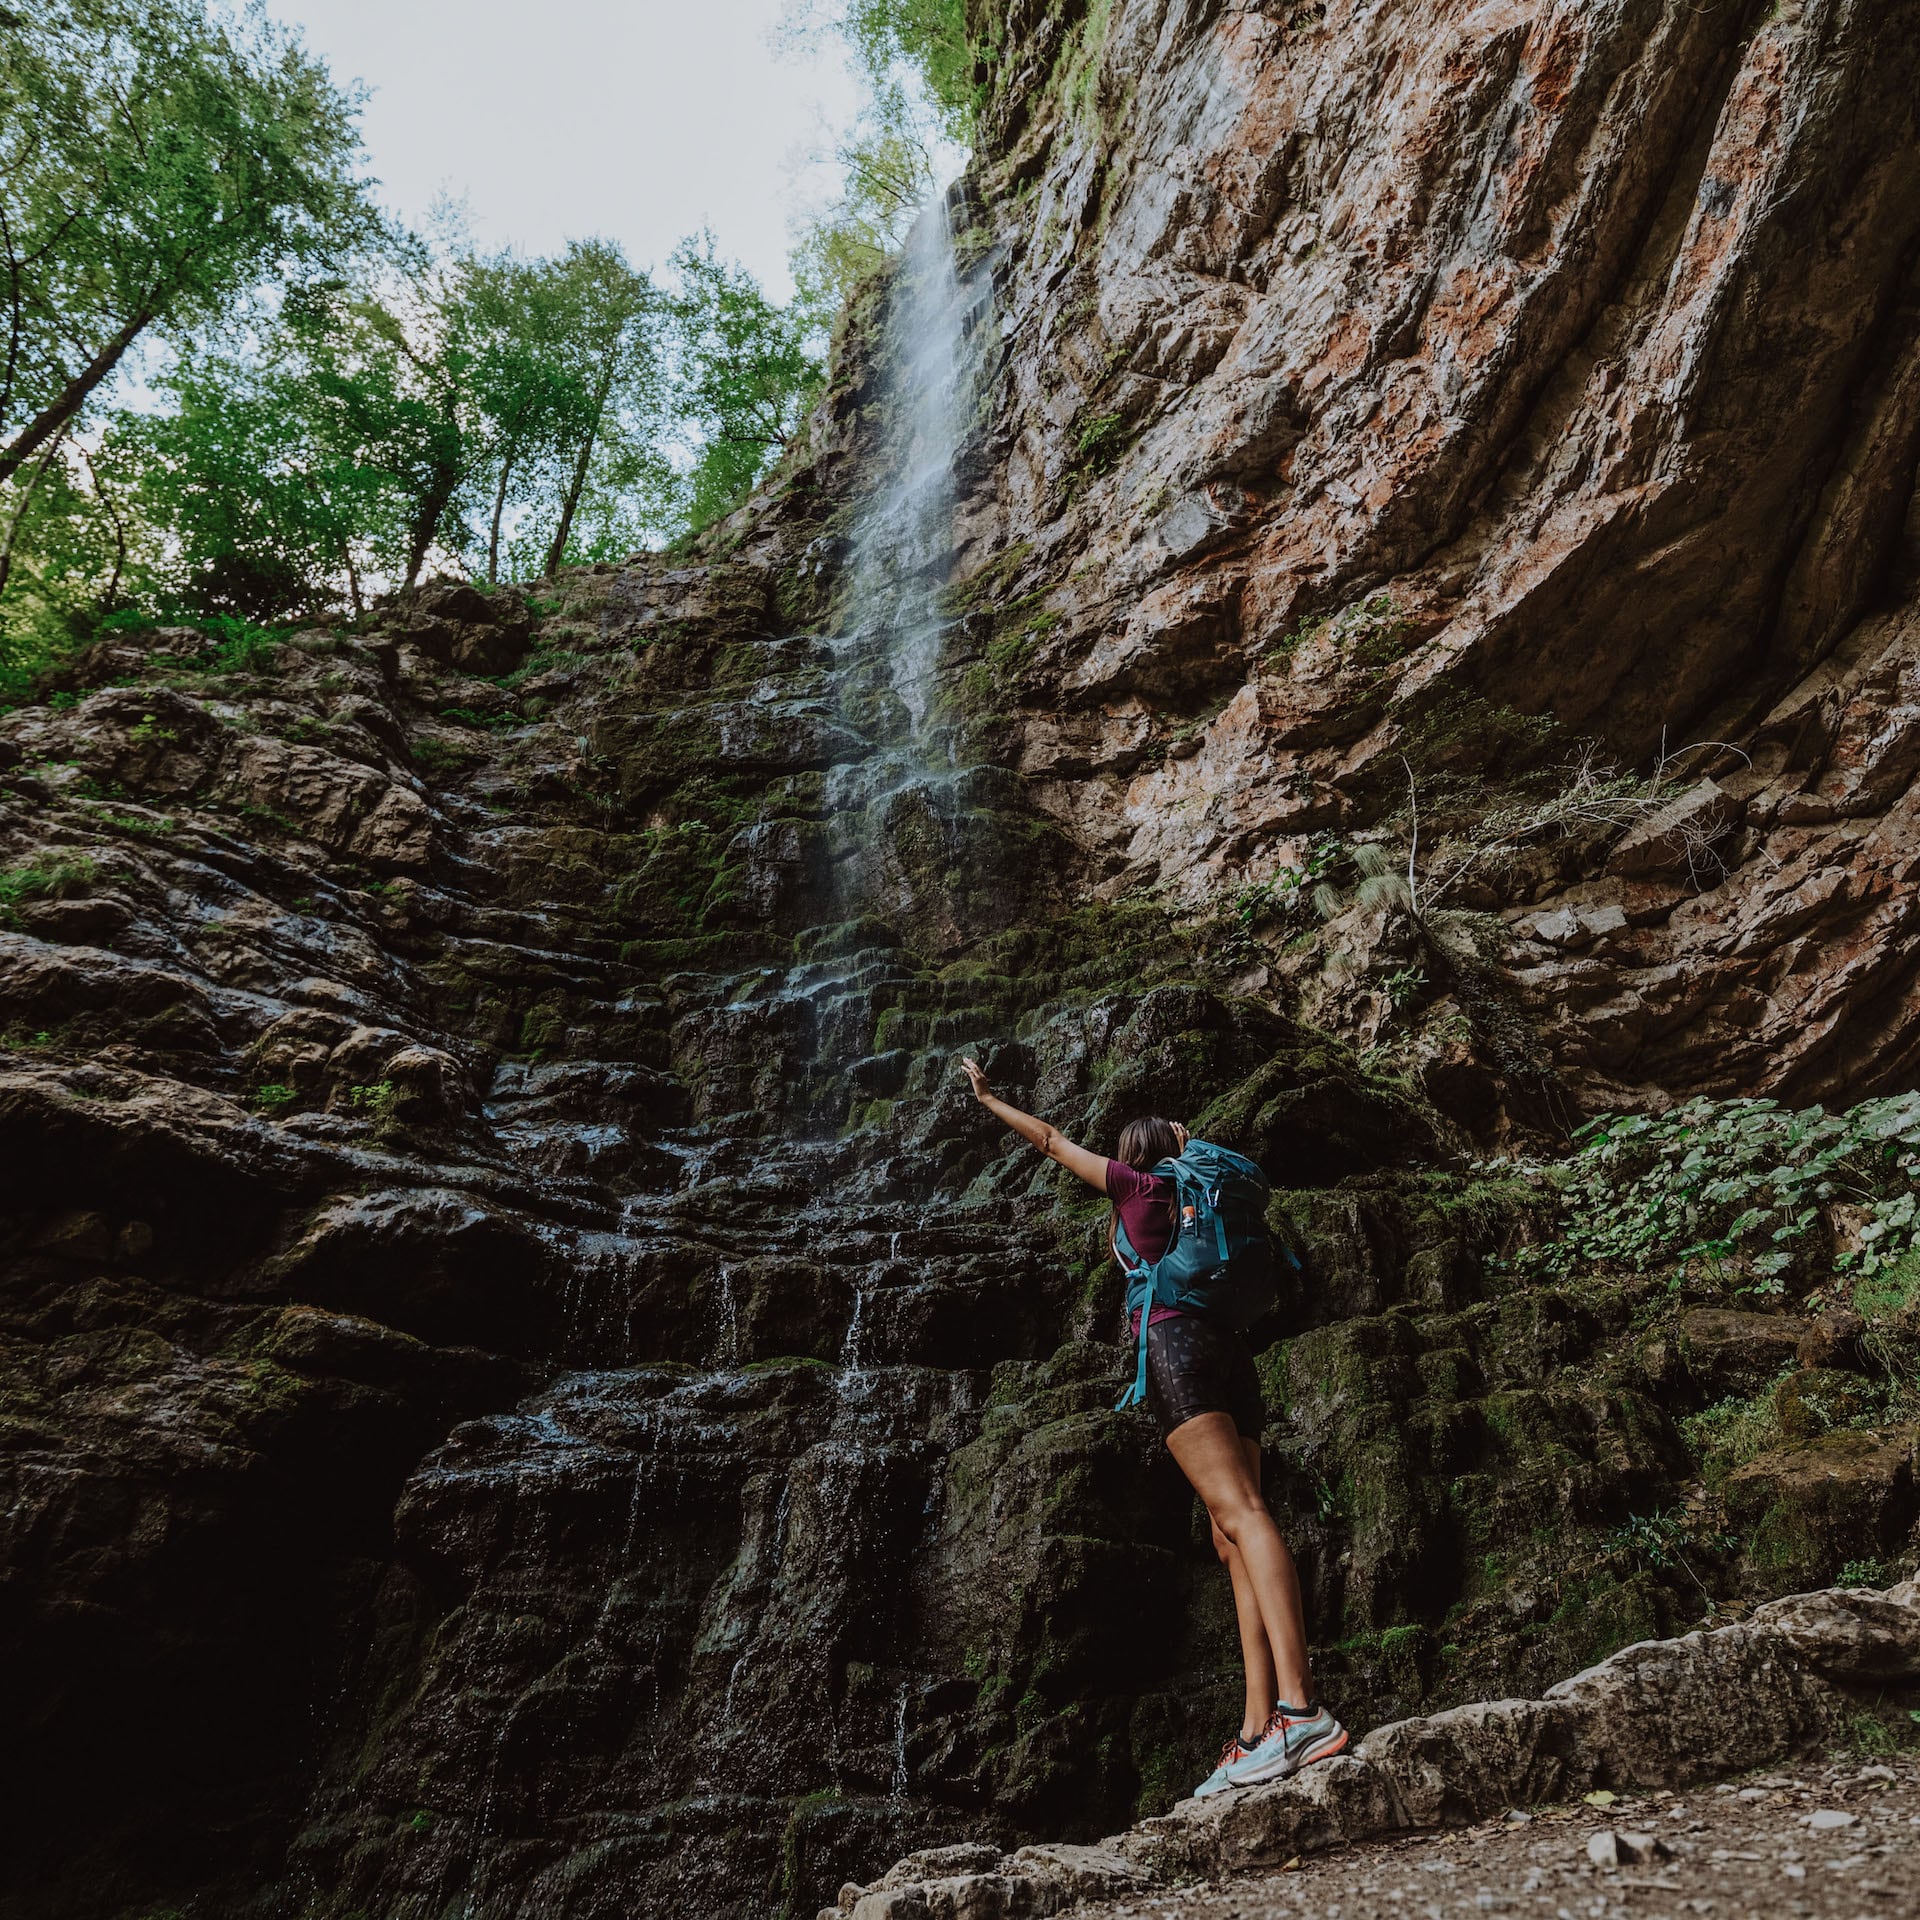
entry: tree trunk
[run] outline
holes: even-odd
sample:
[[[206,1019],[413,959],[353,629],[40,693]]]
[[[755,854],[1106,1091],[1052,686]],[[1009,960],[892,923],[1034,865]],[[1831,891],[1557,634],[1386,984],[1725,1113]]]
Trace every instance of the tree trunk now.
[[[12,559],[18,533],[34,494],[57,455],[60,440],[57,436],[52,444],[47,447],[34,471],[25,483],[8,523],[3,543],[0,543],[0,594],[4,593],[10,577]]]
[[[90,453],[83,446],[81,455],[96,493],[114,528],[116,544],[116,559],[112,575],[102,599],[103,611],[114,612],[126,564],[128,545],[125,525],[100,475]]]
[[[492,515],[488,554],[488,581],[490,586],[498,583],[498,555],[500,528],[510,475],[514,462],[513,454],[510,452],[504,457]]]
[[[342,552],[350,589],[350,600],[354,616],[357,621],[364,617],[364,605],[360,580],[350,542],[343,542]]]
[[[619,342],[617,338],[605,357],[591,421],[580,451],[563,504],[559,524],[547,557],[546,570],[549,577],[556,575],[561,566],[609,395],[619,352]]]
[[[150,323],[153,315],[143,311],[135,316],[66,387],[54,404],[43,410],[0,454],[0,484],[4,484],[35,452],[66,428],[98,386],[111,374],[130,345]]]
[[[409,591],[415,586],[440,523],[458,483],[457,473],[443,469],[438,472],[413,524],[403,588]]]

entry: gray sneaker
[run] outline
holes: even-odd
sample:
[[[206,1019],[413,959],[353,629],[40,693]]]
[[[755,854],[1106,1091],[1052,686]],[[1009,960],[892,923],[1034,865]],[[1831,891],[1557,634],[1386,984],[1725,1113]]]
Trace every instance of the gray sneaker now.
[[[1322,1706],[1302,1714],[1277,1705],[1258,1744],[1244,1757],[1223,1765],[1226,1786],[1237,1787],[1256,1785],[1280,1779],[1308,1765],[1343,1751],[1349,1743],[1348,1731]]]

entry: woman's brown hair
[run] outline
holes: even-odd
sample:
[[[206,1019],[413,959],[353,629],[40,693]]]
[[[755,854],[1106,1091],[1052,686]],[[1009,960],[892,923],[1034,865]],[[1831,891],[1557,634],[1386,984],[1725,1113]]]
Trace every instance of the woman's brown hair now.
[[[1126,1123],[1120,1133],[1115,1156],[1121,1163],[1145,1173],[1166,1159],[1177,1158],[1181,1150],[1180,1134],[1174,1123],[1156,1116],[1139,1116]],[[1116,1234],[1119,1221],[1118,1210],[1116,1205],[1110,1212],[1109,1252],[1117,1260]],[[1176,1189],[1169,1193],[1167,1204],[1170,1229],[1178,1229],[1178,1197]]]
[[[1120,1131],[1116,1156],[1122,1163],[1139,1171],[1147,1171],[1163,1160],[1177,1157],[1181,1150],[1179,1131],[1171,1121],[1155,1116],[1141,1116],[1128,1121]]]

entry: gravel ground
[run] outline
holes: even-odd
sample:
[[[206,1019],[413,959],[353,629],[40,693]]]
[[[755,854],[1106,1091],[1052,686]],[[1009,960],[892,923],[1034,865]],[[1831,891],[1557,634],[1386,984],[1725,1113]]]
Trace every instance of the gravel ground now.
[[[1618,1914],[1637,1920],[1788,1920],[1881,1920],[1920,1915],[1920,1755],[1878,1762],[1807,1763],[1683,1793],[1624,1795],[1612,1804],[1538,1808],[1470,1828],[1362,1845],[1304,1859],[1286,1869],[1080,1911],[1121,1920],[1444,1920],[1490,1912],[1541,1920],[1595,1920]],[[1635,1835],[1651,1837],[1652,1846],[1634,1848]],[[1622,1857],[1618,1866],[1599,1864],[1610,1853]]]

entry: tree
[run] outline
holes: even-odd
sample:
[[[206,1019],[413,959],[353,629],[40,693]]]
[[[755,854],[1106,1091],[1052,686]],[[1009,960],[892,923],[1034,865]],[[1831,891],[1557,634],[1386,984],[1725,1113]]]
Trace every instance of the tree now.
[[[903,78],[936,120],[940,134],[963,146],[970,143],[979,96],[974,75],[979,57],[966,28],[966,0],[789,0],[779,37],[794,44],[832,34],[846,46],[857,69],[877,96],[902,88]]]
[[[550,575],[563,564],[598,448],[610,431],[631,442],[638,435],[657,442],[664,427],[665,386],[659,332],[666,311],[648,277],[631,269],[618,247],[603,241],[572,244],[557,270],[572,296],[568,343],[579,364],[587,399],[574,424],[571,465],[545,567]],[[644,457],[634,465],[635,478],[648,467]]]
[[[490,344],[486,315],[473,299],[469,255],[412,241],[372,279],[318,284],[297,291],[283,306],[286,350],[299,364],[320,442],[380,476],[400,505],[399,551],[381,553],[382,569],[407,589],[416,584],[436,543],[463,552],[473,541],[465,512],[480,474],[490,470],[493,443],[486,414],[484,357]]]
[[[903,247],[915,216],[939,186],[933,152],[905,96],[894,88],[886,98],[875,97],[864,127],[841,143],[835,154],[842,170],[843,187],[835,202],[805,222],[789,258],[799,294],[825,330],[862,280]]]
[[[508,254],[468,263],[464,273],[465,328],[474,339],[475,396],[492,463],[497,467],[488,526],[486,573],[490,583],[498,580],[503,524],[516,479],[523,490],[559,457],[587,403],[587,394],[566,353],[567,299],[549,264]]]
[[[407,505],[392,475],[369,462],[359,436],[337,431],[343,417],[281,337],[270,340],[265,355],[199,355],[182,361],[155,380],[154,393],[172,404],[117,415],[106,441],[132,469],[134,507],[143,521],[161,532],[173,562],[164,585],[174,606],[194,613],[233,613],[266,623],[318,612],[345,600],[361,610],[363,576],[398,549]]]
[[[0,2],[0,479],[2,485],[73,425],[145,332],[177,332],[221,315],[265,276],[328,259],[378,226],[358,172],[357,104],[287,35],[250,14],[242,28],[218,24],[196,0],[54,0],[26,12]]]
[[[748,272],[718,258],[710,233],[682,242],[670,261],[679,285],[671,303],[679,408],[695,439],[696,452],[690,484],[689,517],[695,529],[724,514],[738,502],[798,433],[823,376],[814,313],[799,301],[785,310],[771,302]]]
[[[102,615],[149,597],[163,587],[169,563],[165,542],[139,511],[137,465],[110,438],[89,446],[64,438],[42,452],[6,506],[0,532],[5,557],[0,560],[0,701],[18,697],[48,660],[76,637],[90,633]]]

